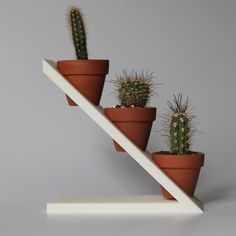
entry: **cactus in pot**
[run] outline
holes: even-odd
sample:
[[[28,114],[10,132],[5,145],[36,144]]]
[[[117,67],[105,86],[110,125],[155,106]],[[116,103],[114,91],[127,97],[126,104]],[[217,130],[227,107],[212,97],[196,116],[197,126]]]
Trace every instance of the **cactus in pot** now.
[[[82,17],[82,14],[78,8],[74,7],[72,7],[69,11],[69,26],[71,30],[71,33],[75,50],[76,56],[78,60],[81,59],[88,59],[87,44],[86,29],[85,31],[84,21]]]
[[[115,86],[115,93],[119,103],[115,108],[106,108],[105,111],[106,116],[135,144],[144,151],[147,145],[151,130],[152,124],[156,117],[156,108],[150,107],[147,106],[149,102],[151,97],[154,93],[153,73],[143,72],[139,73],[135,72],[128,73],[124,71],[119,77],[118,75],[114,82]],[[114,142],[116,150],[122,153],[124,150],[121,146]]]
[[[109,61],[107,60],[88,59],[87,43],[87,39],[85,27],[83,17],[80,9],[76,7],[72,7],[69,9],[68,18],[69,28],[75,50],[76,60],[65,60],[57,62],[57,67],[60,73],[83,95],[91,102],[95,105],[99,105],[104,85],[105,78],[108,73],[109,69]],[[72,106],[76,106],[76,103],[72,99],[67,96],[68,103]]]
[[[141,73],[133,72],[132,71],[129,75],[126,71],[122,71],[124,72],[119,76],[118,75],[115,81],[114,80],[115,86],[115,92],[120,103],[120,106],[127,107],[145,107],[148,103],[150,99],[154,92],[153,89],[154,86],[153,79],[154,78],[153,73],[147,73],[149,72],[144,73],[143,70]]]
[[[192,197],[194,193],[201,167],[203,166],[204,162],[204,153],[199,152],[195,152],[191,150],[192,139],[195,133],[194,123],[196,116],[192,112],[192,108],[190,104],[189,99],[183,100],[182,93],[177,96],[173,95],[175,96],[173,102],[168,101],[167,103],[168,107],[167,114],[162,116],[163,120],[163,136],[167,137],[170,148],[170,150],[165,152],[156,152],[152,154],[152,158],[155,163],[187,194]],[[166,198],[175,199],[165,188],[161,187],[163,194]]]
[[[166,118],[166,123],[169,128],[170,148],[170,152],[173,154],[181,154],[179,155],[187,154],[191,151],[189,151],[191,140],[191,139],[195,131],[193,128],[193,123],[195,116],[194,116],[189,113],[190,107],[189,99],[188,96],[185,102],[183,102],[182,97],[182,93],[177,96],[174,95],[174,103],[169,102],[168,100],[169,113]]]

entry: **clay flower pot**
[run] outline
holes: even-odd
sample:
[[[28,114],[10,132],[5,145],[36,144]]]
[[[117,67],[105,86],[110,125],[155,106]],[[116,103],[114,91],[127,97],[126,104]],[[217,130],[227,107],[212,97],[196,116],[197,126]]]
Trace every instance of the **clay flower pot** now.
[[[140,148],[145,151],[149,138],[152,126],[153,121],[156,119],[156,108],[105,108],[104,111],[105,115],[112,121],[117,128],[121,131],[134,143]],[[118,144],[114,141],[114,143],[116,151],[121,152],[125,152],[125,150]]]
[[[190,154],[186,155],[173,155],[166,152],[157,152],[152,154],[152,158],[156,165],[160,167],[167,176],[171,179],[186,193],[191,197],[193,196],[199,176],[200,170],[204,163],[204,154],[199,152],[194,152]],[[165,188],[161,186],[161,189],[164,196],[169,199],[175,199]]]
[[[64,61],[57,61],[57,68],[62,75],[79,91],[90,101],[95,105],[99,105],[104,85],[105,78],[108,73],[109,69],[109,60],[66,60]],[[68,104],[71,106],[76,106],[73,100],[71,100],[67,95]]]

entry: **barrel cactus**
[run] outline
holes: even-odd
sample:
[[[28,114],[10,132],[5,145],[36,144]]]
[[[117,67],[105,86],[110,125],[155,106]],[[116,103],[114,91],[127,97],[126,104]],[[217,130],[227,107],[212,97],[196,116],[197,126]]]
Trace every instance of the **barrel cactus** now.
[[[167,105],[168,105],[169,110],[168,108],[168,112],[164,117],[163,115],[164,121],[164,127],[165,127],[164,131],[169,133],[167,134],[170,144],[170,150],[171,154],[175,154],[180,155],[188,154],[192,151],[190,151],[190,147],[195,130],[193,127],[193,124],[196,117],[192,114],[191,113],[191,108],[188,97],[184,102],[181,93],[177,96],[174,95],[174,102],[168,101]]]
[[[69,11],[69,24],[71,31],[71,33],[75,49],[76,56],[78,60],[81,59],[88,59],[87,44],[86,32],[82,15],[80,9],[79,9],[75,7],[71,7]]]
[[[145,107],[148,103],[153,93],[153,85],[154,87],[153,78],[153,73],[147,73],[149,72],[144,73],[143,71],[140,73],[134,72],[128,73],[124,71],[121,75],[117,76],[117,79],[114,81],[116,86],[116,94],[119,101],[121,107]]]

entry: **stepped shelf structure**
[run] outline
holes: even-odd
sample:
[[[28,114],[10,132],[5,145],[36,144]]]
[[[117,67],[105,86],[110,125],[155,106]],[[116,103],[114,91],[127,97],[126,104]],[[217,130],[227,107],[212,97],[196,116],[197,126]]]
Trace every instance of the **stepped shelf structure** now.
[[[93,214],[98,213],[121,214],[125,213],[134,214],[156,214],[187,213],[203,213],[203,204],[195,197],[191,198],[184,192],[167,176],[163,173],[161,169],[157,167],[151,159],[151,154],[146,151],[143,151],[131,141],[118,129],[112,123],[104,114],[102,106],[95,106],[78,91],[58,72],[55,61],[44,59],[43,62],[43,72],[65,93],[92,119],[113,139],[145,170],[160,184],[166,188],[175,198],[177,200],[168,200],[161,196],[146,195],[140,196],[124,196],[102,197],[97,197],[59,198],[56,200],[47,204],[47,214],[76,214],[89,213]]]

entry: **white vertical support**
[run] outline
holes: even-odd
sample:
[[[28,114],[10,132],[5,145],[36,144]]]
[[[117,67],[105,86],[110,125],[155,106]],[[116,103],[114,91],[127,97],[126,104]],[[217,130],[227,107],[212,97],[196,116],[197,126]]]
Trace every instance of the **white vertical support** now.
[[[195,198],[191,198],[184,192],[167,176],[163,173],[161,169],[156,166],[151,159],[151,155],[147,152],[143,151],[133,143],[118,129],[113,124],[104,114],[102,106],[95,106],[75,88],[60,74],[56,68],[56,63],[50,60],[43,59],[43,72],[65,93],[91,118],[112,138],[128,153],[158,182],[168,190],[175,198],[178,202],[174,201],[175,203],[174,205],[172,200],[168,200],[164,204],[165,208],[159,206],[162,203],[156,204],[160,207],[154,207],[156,212],[163,212],[159,210],[161,209],[168,208],[169,210],[170,202],[172,207],[178,206],[178,212],[182,210],[184,212],[200,213],[203,212],[203,207],[201,203]],[[96,198],[92,202],[94,207],[96,204]],[[147,202],[146,198],[140,202]],[[56,206],[51,204],[49,208]],[[80,204],[80,202],[76,202],[76,204]],[[172,212],[176,212],[174,208]]]

